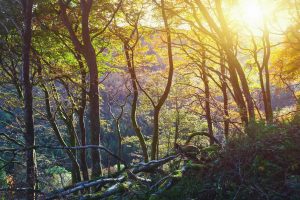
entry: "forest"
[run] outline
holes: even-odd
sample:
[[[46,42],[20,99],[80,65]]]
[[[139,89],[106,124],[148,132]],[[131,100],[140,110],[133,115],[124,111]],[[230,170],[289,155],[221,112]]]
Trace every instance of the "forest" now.
[[[300,0],[0,0],[0,200],[74,199],[175,200],[300,200]]]

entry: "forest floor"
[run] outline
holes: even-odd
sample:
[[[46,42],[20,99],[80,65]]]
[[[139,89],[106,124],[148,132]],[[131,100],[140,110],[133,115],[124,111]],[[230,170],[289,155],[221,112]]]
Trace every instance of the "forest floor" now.
[[[231,200],[235,199],[248,200],[296,200],[300,199],[300,126],[299,119],[292,122],[273,125],[265,125],[262,123],[256,123],[248,126],[245,134],[229,139],[225,146],[213,145],[201,149],[197,158],[192,161],[181,153],[173,152],[176,154],[164,158],[135,166],[124,170],[112,177],[104,177],[85,183],[85,186],[100,185],[96,191],[89,194],[74,194],[64,199],[100,199],[151,200]],[[50,199],[55,199],[55,197],[63,197],[61,192],[65,193],[65,198],[69,194],[74,193],[74,189],[84,187],[84,182],[57,192]],[[104,181],[115,183],[111,186],[104,186]]]
[[[185,172],[180,180],[174,186],[158,195],[149,197],[152,199],[170,199],[174,200],[179,199],[201,199],[205,200],[216,199],[247,199],[251,200],[268,199],[284,200],[289,199],[293,200],[300,199],[300,124],[294,123],[286,125],[268,126],[258,125],[254,126],[251,131],[255,134],[255,139],[247,137],[232,139],[224,149],[210,148],[206,149],[210,161],[204,165],[190,164],[190,169]]]

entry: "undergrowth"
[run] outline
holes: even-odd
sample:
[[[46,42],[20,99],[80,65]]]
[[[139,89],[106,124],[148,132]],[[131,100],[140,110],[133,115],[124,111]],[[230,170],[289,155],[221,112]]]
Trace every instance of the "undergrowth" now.
[[[297,119],[293,122],[277,125],[266,125],[262,123],[255,123],[250,125],[246,130],[249,136],[245,135],[232,138],[228,141],[224,148],[220,148],[216,146],[212,146],[202,150],[201,154],[206,156],[206,160],[200,164],[195,164],[190,161],[186,164],[187,168],[180,176],[177,173],[178,180],[171,188],[164,190],[157,188],[157,191],[162,190],[163,192],[155,193],[140,185],[133,185],[127,195],[122,195],[122,199],[180,200],[190,199],[205,200],[224,200],[229,199],[252,200],[263,200],[267,199],[278,200],[296,200],[300,199],[300,124]],[[178,163],[174,162],[174,167],[170,166],[169,170],[176,172],[175,168],[179,169]]]

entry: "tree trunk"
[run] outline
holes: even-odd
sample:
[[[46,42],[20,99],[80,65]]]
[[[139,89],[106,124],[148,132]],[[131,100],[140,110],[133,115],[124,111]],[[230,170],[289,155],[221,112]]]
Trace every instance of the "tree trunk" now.
[[[211,115],[210,102],[210,94],[209,81],[207,76],[207,72],[205,68],[206,68],[205,64],[206,64],[205,52],[203,52],[202,55],[202,62],[201,67],[202,75],[202,79],[204,83],[205,93],[205,108],[206,118],[208,126],[208,132],[212,137],[213,135],[213,127]],[[210,141],[211,146],[214,142],[211,138]]]
[[[259,77],[261,89],[261,92],[262,94],[264,107],[266,120],[267,121],[269,120],[268,109],[267,95],[266,94],[264,82],[262,69],[259,69]]]
[[[77,161],[77,151],[78,150],[74,149],[70,151],[72,152],[72,153],[76,162],[72,162],[72,183],[74,184],[81,181],[81,177],[79,165]],[[70,145],[71,147],[75,147],[76,145],[76,133],[73,124],[73,120],[69,120],[69,118],[67,123],[66,121],[69,137],[70,135]]]
[[[67,145],[62,136],[55,121],[53,116],[51,112],[49,92],[44,84],[42,84],[43,92],[44,90],[45,100],[45,104],[47,116],[47,118],[61,146],[66,147],[67,147]],[[73,170],[72,170],[74,174],[72,178],[73,183],[77,182],[76,181],[76,177],[79,177],[80,179],[80,170],[79,165],[77,161],[75,156],[72,151],[68,150],[66,150],[66,152],[71,161]]]
[[[118,154],[119,158],[122,158],[122,138],[120,130],[119,120],[116,120],[116,128],[118,139]],[[117,166],[119,172],[121,169],[121,164],[119,160],[118,159],[118,163]]]
[[[84,45],[83,54],[85,58],[87,65],[89,69],[89,73],[90,79],[89,85],[90,115],[89,113],[90,122],[91,140],[91,144],[99,146],[100,144],[100,114],[99,95],[99,91],[98,86],[99,82],[98,77],[98,70],[96,58],[95,50],[92,44],[90,36],[89,23],[89,14],[91,10],[93,0],[84,1],[86,0],[81,0],[82,17],[81,21],[82,27],[82,37]],[[92,178],[96,178],[102,174],[100,154],[97,149],[91,149],[92,165]]]
[[[133,63],[132,64],[133,59],[133,55],[130,56],[129,49],[130,48],[126,45],[128,44],[124,44],[124,48],[126,59],[128,70],[130,74],[132,86],[133,88],[133,98],[131,106],[132,106],[131,111],[131,120],[133,128],[139,140],[141,146],[144,159],[144,162],[148,162],[149,160],[148,154],[147,152],[147,148],[144,137],[139,126],[138,125],[136,119],[136,114],[138,99],[138,94],[139,96],[138,90],[138,86],[136,80],[137,80],[135,71]]]
[[[177,141],[179,137],[179,131],[180,119],[180,115],[178,105],[178,101],[177,96],[175,100],[176,102],[175,101],[176,106],[175,104],[176,108],[176,114],[175,129],[174,144],[174,148],[177,143]]]
[[[25,132],[24,134],[26,147],[29,148],[26,152],[26,164],[27,170],[26,168],[27,173],[26,182],[29,189],[27,192],[27,200],[36,199],[35,189],[36,191],[36,163],[35,150],[32,148],[35,144],[34,122],[33,117],[33,106],[32,85],[30,79],[30,55],[32,32],[31,26],[32,14],[32,10],[33,4],[32,0],[23,0],[22,2],[24,18],[23,46],[23,69],[24,103],[24,110]]]
[[[88,168],[86,160],[86,149],[83,148],[80,152],[80,159],[81,169],[83,176],[84,181],[89,180]],[[86,146],[86,131],[84,121],[84,111],[81,107],[79,113],[79,124],[81,136],[81,144],[82,146]]]
[[[50,98],[48,90],[42,79],[42,64],[39,58],[37,60],[37,65],[38,69],[37,70],[41,87],[44,93],[45,106],[47,119],[50,124],[51,127],[61,146],[66,147],[67,147],[67,145],[61,134],[59,129],[55,121],[55,117],[52,114],[51,109]],[[81,180],[80,175],[80,170],[79,165],[76,159],[75,153],[68,149],[66,152],[72,164],[72,182],[73,184]],[[66,123],[68,130],[69,132],[70,128],[70,127]],[[62,113],[60,110],[60,114],[62,115]],[[54,85],[51,86],[54,88]],[[74,133],[75,134],[75,129],[74,131],[73,129]],[[75,139],[75,135],[74,136],[74,141]],[[70,132],[69,135],[71,135]]]
[[[81,37],[83,45],[76,34],[73,29],[72,25],[69,20],[66,12],[67,6],[63,0],[59,0],[60,10],[60,14],[63,22],[68,31],[73,44],[76,51],[80,52],[84,57],[84,58],[89,70],[89,112],[91,139],[91,144],[99,146],[100,142],[100,116],[98,82],[99,84],[98,75],[98,70],[95,50],[92,44],[90,35],[89,22],[89,17],[92,6],[93,0],[80,0],[81,14],[81,29],[82,27]],[[96,178],[102,174],[100,154],[97,149],[91,149],[92,165],[92,178]]]
[[[237,75],[235,70],[230,66],[229,65],[229,70],[228,70],[230,75],[230,79],[229,79],[233,89],[233,91],[235,98],[234,98],[237,104],[239,110],[237,111],[239,112],[241,117],[241,121],[246,125],[248,124],[248,117],[246,104],[245,102],[242,94],[243,94],[239,84]]]
[[[91,140],[90,144],[99,146],[100,142],[100,112],[99,107],[100,109],[99,100],[98,79],[98,70],[96,62],[96,56],[94,50],[95,49],[90,49],[86,55],[86,61],[89,68],[90,81],[89,88],[89,97],[90,103],[89,101],[90,111],[89,116],[90,122]],[[102,171],[100,163],[100,154],[98,150],[96,149],[92,149],[91,151],[92,163],[92,178],[95,178],[101,175]]]
[[[164,0],[161,0],[161,8],[163,20],[167,38],[168,61],[169,67],[168,80],[163,95],[160,97],[156,106],[154,106],[154,110],[153,123],[154,121],[153,127],[154,127],[152,139],[151,150],[151,159],[154,160],[156,155],[158,146],[159,128],[159,113],[161,108],[165,102],[169,94],[171,89],[173,76],[174,70],[173,57],[172,53],[172,49],[171,34],[168,22],[168,18],[166,14],[166,11],[165,4]]]
[[[224,59],[223,54],[221,54],[221,71],[222,77],[221,83],[223,98],[223,111],[224,129],[224,133],[226,140],[228,140],[229,132],[229,121],[228,104],[227,87],[226,79],[225,78],[226,73]]]
[[[227,23],[227,22],[223,13],[222,4],[222,0],[216,0],[216,7],[218,15],[219,20],[221,25],[221,29],[218,28],[211,17],[207,17],[210,21],[211,26],[217,31],[220,37],[221,42],[220,43],[226,55],[229,67],[230,81],[232,84],[236,101],[240,110],[240,113],[242,121],[246,126],[248,124],[248,120],[252,121],[255,120],[254,106],[250,92],[247,80],[243,71],[242,67],[233,51],[234,47],[232,40],[232,35]],[[241,85],[241,89],[240,87],[238,77],[240,78]],[[244,99],[243,94],[247,103],[247,107]],[[249,113],[249,119],[247,118]]]
[[[55,99],[58,113],[65,125],[67,129],[67,131],[69,138],[69,146],[71,147],[75,147],[77,142],[79,145],[79,141],[78,136],[75,130],[75,128],[73,122],[73,116],[74,112],[73,109],[72,109],[70,114],[69,115],[60,103],[57,98],[58,96],[57,90],[55,84],[53,84],[55,83],[51,84],[52,88],[52,92],[56,98]],[[75,162],[72,162],[72,183],[74,184],[81,181],[80,169],[78,164],[77,161],[77,151],[76,149],[72,149],[71,152],[74,158]],[[68,92],[68,87],[65,83],[64,86],[65,88]],[[71,96],[68,97],[71,98]]]
[[[155,108],[154,110],[153,123],[153,131],[151,151],[151,160],[155,160],[157,155],[158,149],[159,130],[159,115],[160,109]]]
[[[264,27],[263,37],[264,49],[264,54],[263,65],[265,72],[266,87],[265,88],[266,92],[265,96],[266,94],[266,119],[268,123],[272,123],[273,121],[273,111],[272,107],[271,94],[269,72],[269,62],[271,51],[269,35],[268,27],[267,26],[265,22]]]
[[[240,80],[243,93],[242,93],[245,97],[245,99],[247,103],[248,112],[250,121],[254,121],[255,119],[254,106],[251,95],[246,77],[244,72],[239,62],[236,57],[231,51],[232,50],[228,50],[226,51],[229,64],[232,69],[236,71]]]
[[[79,125],[81,136],[81,145],[84,146],[86,145],[86,130],[84,120],[84,115],[86,107],[86,72],[83,65],[80,55],[78,55],[78,60],[80,68],[81,74],[81,94],[80,107],[78,111],[79,121]],[[87,153],[85,148],[83,148],[80,152],[80,161],[82,174],[85,181],[89,180],[88,167],[86,159],[86,153]]]

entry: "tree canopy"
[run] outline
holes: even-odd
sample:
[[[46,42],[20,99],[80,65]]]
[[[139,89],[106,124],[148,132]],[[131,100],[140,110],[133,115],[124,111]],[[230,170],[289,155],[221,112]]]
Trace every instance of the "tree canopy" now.
[[[194,199],[298,199],[300,194],[299,185],[300,150],[297,144],[299,140],[300,48],[300,0],[151,0],[0,0],[0,197],[7,199],[103,199],[111,197],[125,199]]]

